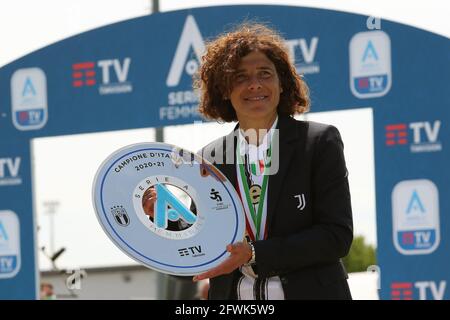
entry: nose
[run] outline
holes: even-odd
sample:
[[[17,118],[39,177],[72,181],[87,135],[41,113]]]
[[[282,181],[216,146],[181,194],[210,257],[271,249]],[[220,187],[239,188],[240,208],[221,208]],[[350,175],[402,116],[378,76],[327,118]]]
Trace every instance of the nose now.
[[[254,76],[249,79],[248,89],[252,91],[257,90],[261,88],[262,88],[262,86],[260,80],[257,76]]]

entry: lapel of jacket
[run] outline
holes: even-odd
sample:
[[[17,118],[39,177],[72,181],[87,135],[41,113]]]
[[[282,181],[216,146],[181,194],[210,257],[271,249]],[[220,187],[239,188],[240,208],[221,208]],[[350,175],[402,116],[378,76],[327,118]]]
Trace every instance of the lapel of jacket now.
[[[223,146],[223,155],[222,160],[223,158],[222,164],[217,164],[218,169],[223,173],[232,184],[235,187],[236,191],[238,187],[237,183],[236,160],[236,153],[237,137],[238,139],[237,133],[238,125],[236,125],[234,129],[231,133],[224,137]]]
[[[277,127],[278,139],[275,138],[272,147],[272,161],[279,161],[278,162],[278,171],[274,174],[272,173],[269,178],[267,206],[267,220],[266,222],[267,234],[269,234],[272,221],[275,213],[276,207],[280,194],[282,185],[292,159],[292,157],[295,146],[292,142],[299,138],[295,120],[290,117],[284,116],[279,116]],[[272,162],[272,170],[276,170],[277,166],[275,162]]]

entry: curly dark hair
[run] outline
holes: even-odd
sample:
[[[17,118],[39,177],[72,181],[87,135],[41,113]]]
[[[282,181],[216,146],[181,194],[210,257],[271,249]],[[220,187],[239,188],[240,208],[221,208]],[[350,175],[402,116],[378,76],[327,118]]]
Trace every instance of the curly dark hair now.
[[[237,116],[230,100],[225,98],[232,92],[232,81],[242,58],[255,50],[264,53],[274,64],[283,89],[278,107],[278,114],[285,115],[293,115],[297,113],[303,113],[309,110],[310,102],[308,88],[302,77],[298,75],[295,67],[290,59],[287,48],[284,43],[284,39],[274,30],[264,25],[244,23],[236,27],[235,30],[221,35],[211,42],[207,43],[206,52],[202,57],[202,62],[194,81],[194,88],[200,91],[199,112],[207,118],[229,122],[237,120]]]

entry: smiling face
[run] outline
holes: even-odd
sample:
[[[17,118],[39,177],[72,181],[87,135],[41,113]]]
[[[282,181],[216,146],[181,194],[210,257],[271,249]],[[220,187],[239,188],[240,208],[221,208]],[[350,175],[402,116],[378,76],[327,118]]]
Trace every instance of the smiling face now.
[[[272,62],[264,53],[258,51],[254,51],[243,57],[233,78],[230,98],[232,105],[236,112],[239,121],[258,120],[267,120],[274,119],[277,112],[277,107],[279,103],[282,90],[279,78],[275,66]]]

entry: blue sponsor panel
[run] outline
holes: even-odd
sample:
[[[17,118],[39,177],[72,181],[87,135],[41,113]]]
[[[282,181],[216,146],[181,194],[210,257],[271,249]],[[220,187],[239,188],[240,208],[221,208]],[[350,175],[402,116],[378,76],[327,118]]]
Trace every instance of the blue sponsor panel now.
[[[200,120],[197,110],[199,96],[192,88],[192,81],[208,39],[224,31],[224,27],[251,18],[269,22],[285,36],[287,47],[298,71],[304,76],[311,89],[312,111],[327,111],[371,107],[374,112],[378,255],[382,278],[381,295],[382,299],[430,299],[449,298],[447,283],[450,277],[445,267],[450,258],[450,244],[448,240],[450,201],[446,195],[450,192],[450,173],[445,169],[450,159],[446,138],[450,136],[448,125],[450,117],[450,65],[448,61],[450,42],[447,38],[405,25],[382,20],[380,29],[368,30],[365,16],[327,10],[285,6],[226,6],[193,9],[150,15],[110,25],[74,36],[37,51],[0,68],[0,92],[8,93],[0,95],[0,136],[5,138],[0,140],[0,210],[14,211],[20,222],[21,265],[16,277],[1,280],[0,297],[21,297],[9,287],[2,284],[17,281],[19,289],[28,282],[32,292],[35,288],[35,276],[26,277],[21,273],[34,274],[33,229],[29,159],[29,140],[36,137],[183,124]],[[113,208],[113,213],[117,223],[126,224],[129,217],[119,208]],[[22,290],[24,298],[32,295]]]
[[[0,148],[0,300],[9,299],[36,299],[38,276],[37,278],[36,251],[34,237],[35,228],[33,216],[32,203],[30,160],[28,141],[18,139],[13,141],[0,141]]]
[[[270,22],[285,35],[287,45],[298,71],[304,75],[310,86],[316,111],[375,106],[370,99],[383,96],[390,100],[399,94],[390,92],[394,71],[392,66],[393,60],[401,56],[407,64],[411,56],[415,59],[417,48],[406,48],[396,45],[395,49],[404,51],[393,57],[392,41],[401,41],[412,33],[423,44],[429,34],[383,20],[383,30],[367,31],[365,17],[326,10],[280,7],[273,11],[273,6],[230,6],[221,8],[220,14],[213,8],[194,9],[196,14],[180,11],[143,17],[101,28],[75,36],[36,52],[3,68],[1,72],[5,80],[1,85],[8,89],[17,71],[41,69],[46,81],[40,92],[47,90],[48,99],[41,113],[32,112],[22,115],[23,119],[30,118],[44,126],[39,130],[34,127],[33,136],[43,136],[189,123],[201,119],[196,111],[198,96],[192,88],[192,77],[198,66],[205,41],[223,30],[223,26],[243,20],[250,15]],[[33,88],[22,83],[16,91],[31,93]],[[0,119],[0,130],[8,128],[8,119]],[[14,105],[7,96],[4,102],[6,106]],[[165,32],[150,32],[162,27]],[[43,83],[42,76],[35,82]],[[320,21],[333,21],[332,25]],[[417,85],[423,80],[418,78]]]
[[[450,245],[446,238],[449,230],[449,202],[446,196],[449,191],[450,173],[444,169],[449,158],[445,145],[447,137],[450,133],[447,125],[448,117],[447,110],[441,108],[427,109],[417,105],[406,113],[394,108],[388,112],[374,112],[375,118],[374,134],[375,140],[375,158],[377,166],[376,184],[377,204],[378,262],[381,268],[381,288],[380,295],[382,299],[408,300],[413,299],[449,299],[449,275],[446,265],[449,260]]]

